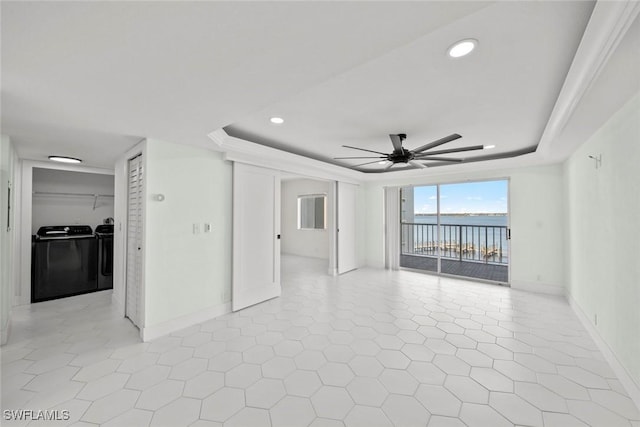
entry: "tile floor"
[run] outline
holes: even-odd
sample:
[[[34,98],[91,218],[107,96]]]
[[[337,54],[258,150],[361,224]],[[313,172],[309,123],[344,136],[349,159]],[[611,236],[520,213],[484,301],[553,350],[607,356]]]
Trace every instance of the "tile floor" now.
[[[546,426],[640,426],[640,414],[586,332],[563,299],[514,291],[504,287],[436,277],[407,271],[391,272],[363,268],[334,279],[323,274],[325,266],[314,259],[283,257],[283,297],[181,331],[149,343],[140,343],[136,330],[127,320],[116,317],[109,291],[39,304],[15,310],[11,340],[2,350],[2,409],[48,409],[69,410],[68,422],[0,422],[4,425],[145,426],[237,426],[241,427],[280,426],[403,426]]]

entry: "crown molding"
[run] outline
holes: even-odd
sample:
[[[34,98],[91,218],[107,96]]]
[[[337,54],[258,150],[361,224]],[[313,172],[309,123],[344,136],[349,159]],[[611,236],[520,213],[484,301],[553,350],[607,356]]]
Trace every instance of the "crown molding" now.
[[[539,143],[537,152],[547,158],[552,156],[552,150],[555,139],[560,135],[571,118],[584,96],[593,85],[640,11],[640,2],[636,0],[624,1],[598,1],[595,6],[571,65]]]
[[[208,134],[209,138],[217,145],[216,150],[221,151],[225,160],[253,165],[278,170],[305,177],[359,184],[368,180],[366,174],[317,160],[258,144],[228,135],[222,128]]]

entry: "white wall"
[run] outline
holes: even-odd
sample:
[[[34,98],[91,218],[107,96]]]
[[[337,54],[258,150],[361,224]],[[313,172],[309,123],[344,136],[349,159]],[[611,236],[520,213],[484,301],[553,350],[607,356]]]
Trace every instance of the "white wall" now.
[[[567,290],[569,295],[592,322],[597,332],[605,341],[640,389],[640,167],[640,94],[638,94],[573,154],[565,164],[567,203],[566,223],[568,228]],[[601,165],[597,170],[595,162],[590,156],[603,156]]]
[[[15,225],[16,199],[16,193],[14,184],[15,170],[17,158],[9,137],[2,135],[0,143],[0,343],[4,344],[8,338],[11,309],[13,303],[14,287],[14,274],[16,269],[17,257],[14,244],[17,229]],[[11,187],[11,217],[8,216],[9,191]]]
[[[510,223],[512,231],[511,250],[511,287],[546,293],[564,294],[563,203],[563,174],[561,165],[551,165],[525,168],[453,174],[371,183],[367,185],[365,190],[366,206],[366,257],[368,265],[379,268],[384,268],[383,187],[388,186],[421,185],[494,179],[510,179]]]
[[[297,202],[299,195],[322,194],[329,195],[330,189],[330,183],[325,181],[302,179],[282,180],[281,202],[282,206],[281,211],[281,249],[283,253],[325,259],[329,259],[329,229],[299,230],[297,225],[298,206]],[[331,200],[327,196],[326,214],[332,211]]]
[[[99,197],[94,211],[94,198],[85,196],[48,195],[34,194],[32,205],[32,235],[42,226],[78,224],[91,226],[95,230],[95,226],[103,223],[103,219],[114,216],[114,197]],[[33,192],[85,194],[91,194],[114,195],[114,179],[113,175],[96,174],[38,168],[33,168]]]
[[[146,185],[144,294],[145,310],[144,328],[150,330],[159,325],[219,307],[230,300],[231,275],[232,181],[232,168],[230,163],[224,161],[219,153],[199,148],[150,139],[146,144]],[[210,233],[203,233],[204,223],[211,223],[213,228]],[[155,194],[164,194],[165,200],[161,202],[152,199]],[[199,224],[200,234],[193,234],[193,224]]]

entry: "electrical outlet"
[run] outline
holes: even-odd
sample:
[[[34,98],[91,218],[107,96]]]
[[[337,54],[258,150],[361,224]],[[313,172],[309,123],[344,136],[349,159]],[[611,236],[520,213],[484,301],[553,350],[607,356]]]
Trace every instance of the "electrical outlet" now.
[[[204,232],[207,233],[211,232],[212,231],[212,227],[211,223],[205,223],[204,226]]]

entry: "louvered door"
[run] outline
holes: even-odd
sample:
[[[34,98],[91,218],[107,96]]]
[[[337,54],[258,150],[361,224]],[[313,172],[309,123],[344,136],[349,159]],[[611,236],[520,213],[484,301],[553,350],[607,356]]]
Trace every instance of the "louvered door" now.
[[[127,233],[127,248],[125,316],[129,318],[136,326],[140,327],[141,315],[141,309],[142,255],[143,199],[143,194],[144,174],[141,154],[129,161],[128,192]]]

